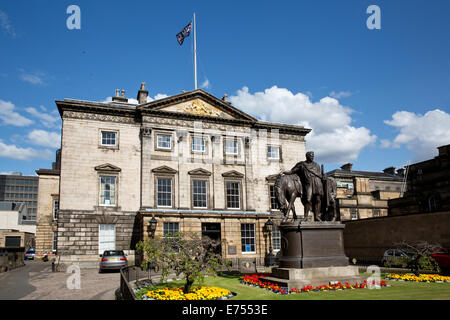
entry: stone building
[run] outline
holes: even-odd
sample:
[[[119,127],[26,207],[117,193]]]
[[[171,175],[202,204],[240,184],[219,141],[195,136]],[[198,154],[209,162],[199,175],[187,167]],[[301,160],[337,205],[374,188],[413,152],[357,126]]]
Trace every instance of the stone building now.
[[[420,162],[407,166],[406,171],[407,181],[406,186],[406,191],[403,197],[396,199],[389,200],[389,215],[393,216],[412,213],[421,213],[443,211],[450,211],[450,144],[438,147],[438,155],[432,159]]]
[[[234,107],[225,98],[219,99],[200,89],[153,101],[147,102],[148,92],[142,84],[137,96],[138,104],[129,103],[123,91],[120,97],[118,89],[111,102],[102,103],[67,99],[56,102],[62,121],[62,135],[57,249],[62,263],[98,262],[98,255],[108,249],[122,249],[134,260],[135,243],[150,236],[150,221],[153,217],[157,220],[156,236],[178,231],[183,232],[190,231],[224,241],[221,250],[224,257],[240,264],[261,264],[267,251],[264,225],[269,219],[278,217],[273,195],[273,175],[283,170],[289,170],[299,161],[305,159],[305,136],[310,130],[303,127],[259,121]],[[279,233],[275,232],[273,245],[277,248],[280,244]],[[298,210],[302,210],[301,203],[297,201]]]
[[[339,169],[328,172],[327,175],[334,178],[337,184],[337,195],[340,217],[342,221],[349,220],[355,220],[388,215],[388,200],[400,197],[402,192],[402,188],[404,183],[404,169],[398,169],[397,173],[394,167],[385,168],[382,172],[356,171],[352,170],[352,164],[349,163],[344,165]]]

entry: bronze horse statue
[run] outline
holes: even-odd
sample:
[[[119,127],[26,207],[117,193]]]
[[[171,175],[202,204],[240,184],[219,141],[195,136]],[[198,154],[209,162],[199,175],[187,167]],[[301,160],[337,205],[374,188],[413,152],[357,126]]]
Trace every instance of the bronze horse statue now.
[[[297,220],[297,216],[295,210],[294,203],[297,197],[301,198],[303,204],[305,205],[305,199],[302,198],[303,194],[303,189],[301,180],[297,174],[286,174],[280,173],[277,177],[274,185],[275,197],[280,209],[284,216],[283,222],[287,220],[290,211],[292,211],[294,220]],[[336,182],[333,178],[325,176],[324,191],[324,200],[321,205],[322,209],[321,221],[335,221],[339,219],[337,212],[336,204],[337,186]]]
[[[276,179],[274,187],[275,197],[278,203],[281,212],[283,213],[284,217],[283,221],[286,221],[290,211],[292,211],[294,220],[297,220],[297,216],[295,210],[294,203],[296,198],[299,197],[301,198],[303,193],[302,184],[298,175],[294,174],[279,174]]]

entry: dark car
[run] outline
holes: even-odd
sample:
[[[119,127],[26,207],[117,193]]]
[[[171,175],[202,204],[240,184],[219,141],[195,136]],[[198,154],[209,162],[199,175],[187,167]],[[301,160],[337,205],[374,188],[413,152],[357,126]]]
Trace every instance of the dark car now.
[[[128,262],[126,256],[122,250],[107,250],[101,255],[101,259],[100,263],[99,270],[100,273],[104,271],[105,270],[109,270],[120,269],[128,266]]]
[[[436,262],[439,266],[441,270],[445,271],[449,271],[450,269],[450,248],[440,248],[432,254],[432,257]]]
[[[24,260],[34,260],[35,256],[35,249],[33,248],[29,248],[24,255]]]

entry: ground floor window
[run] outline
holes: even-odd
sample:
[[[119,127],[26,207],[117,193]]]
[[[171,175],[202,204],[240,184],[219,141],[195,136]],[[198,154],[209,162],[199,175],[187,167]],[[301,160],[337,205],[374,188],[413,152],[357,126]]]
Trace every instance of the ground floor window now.
[[[243,253],[247,252],[251,252],[252,253],[256,252],[255,243],[255,224],[251,224],[245,223],[246,224],[241,224],[241,242],[242,246],[241,248]]]
[[[163,235],[165,236],[169,234],[173,234],[179,232],[179,223],[177,222],[164,222],[163,227]]]
[[[100,224],[99,227],[99,254],[103,254],[104,251],[109,250],[116,250],[115,246],[116,234],[115,225],[111,224]]]
[[[52,250],[54,252],[56,252],[57,248],[57,232],[53,232]]]
[[[272,233],[272,238],[273,250],[275,251],[279,251],[281,248],[281,234],[279,229],[274,225]]]

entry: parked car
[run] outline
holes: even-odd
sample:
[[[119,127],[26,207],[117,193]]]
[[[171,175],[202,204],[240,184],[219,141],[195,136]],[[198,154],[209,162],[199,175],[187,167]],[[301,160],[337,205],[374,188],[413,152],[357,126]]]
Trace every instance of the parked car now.
[[[431,255],[432,257],[436,262],[439,266],[441,270],[445,271],[450,270],[450,248],[440,248]]]
[[[29,248],[24,255],[24,260],[34,260],[35,256],[35,249],[33,248]]]
[[[400,249],[389,249],[384,252],[384,254],[382,260],[382,265],[388,267],[406,267],[406,262],[401,258],[412,258],[413,254]],[[404,261],[399,261],[402,260]]]
[[[101,256],[99,271],[100,273],[108,269],[110,270],[115,269],[121,269],[122,267],[126,267],[128,266],[128,262],[126,256],[122,250],[106,250]]]

